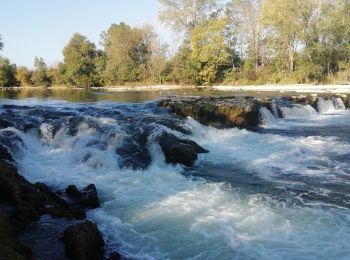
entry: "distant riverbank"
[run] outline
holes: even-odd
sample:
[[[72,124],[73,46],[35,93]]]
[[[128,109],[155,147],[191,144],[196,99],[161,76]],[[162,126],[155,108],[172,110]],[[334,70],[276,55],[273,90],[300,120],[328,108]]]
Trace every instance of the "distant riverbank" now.
[[[344,85],[324,85],[302,84],[294,84],[278,85],[269,84],[265,85],[228,85],[206,86],[163,85],[155,85],[133,86],[117,86],[95,87],[90,88],[95,89],[105,90],[113,92],[124,92],[147,91],[177,90],[194,89],[202,89],[220,91],[228,91],[245,92],[249,91],[260,92],[288,92],[311,93],[350,93],[350,84]],[[72,87],[66,86],[53,86],[46,89],[84,89],[82,88]],[[13,90],[24,89],[37,89],[41,87],[12,87],[10,88],[0,88],[1,89]]]

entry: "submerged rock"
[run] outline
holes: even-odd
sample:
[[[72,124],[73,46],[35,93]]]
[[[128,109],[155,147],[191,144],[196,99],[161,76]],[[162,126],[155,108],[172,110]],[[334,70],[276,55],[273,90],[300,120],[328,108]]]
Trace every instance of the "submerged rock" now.
[[[65,230],[62,240],[65,245],[65,255],[71,259],[78,260],[102,260],[104,256],[104,241],[100,232],[95,224],[88,220],[86,221],[70,227]]]
[[[209,151],[200,146],[192,140],[185,139],[181,139],[172,134],[164,132],[158,137],[158,142],[165,156],[167,163],[171,163],[175,164],[180,163],[186,166],[192,166],[195,161],[198,157],[198,153],[208,153]]]
[[[90,184],[81,191],[79,191],[75,185],[71,185],[66,188],[65,192],[70,199],[74,201],[72,202],[77,205],[79,207],[83,209],[94,209],[100,207],[100,204],[96,188],[94,184]]]
[[[224,98],[202,97],[194,97],[190,98],[170,98],[159,101],[159,106],[169,108],[174,112],[179,115],[186,117],[190,116],[191,117],[203,124],[212,126],[218,128],[230,128],[234,127],[245,128],[253,128],[259,126],[259,101],[252,97],[228,97]]]

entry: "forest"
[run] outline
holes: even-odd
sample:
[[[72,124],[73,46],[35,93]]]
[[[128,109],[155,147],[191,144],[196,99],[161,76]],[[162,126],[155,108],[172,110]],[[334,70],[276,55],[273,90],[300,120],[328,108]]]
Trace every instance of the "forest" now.
[[[169,46],[161,40],[151,25],[132,27],[125,23],[113,24],[105,31],[101,33],[101,49],[79,32],[74,34],[63,50],[63,62],[51,67],[47,66],[43,58],[35,57],[33,69],[11,63],[10,59],[0,56],[0,87],[27,86],[57,86],[94,87],[148,84],[209,85],[219,84],[230,85],[310,83],[346,84],[350,82],[350,0],[233,0],[224,2],[215,0],[158,0],[160,4],[159,18],[161,22],[172,30],[180,40],[176,51],[171,52]],[[0,38],[0,51],[6,43],[5,39]]]

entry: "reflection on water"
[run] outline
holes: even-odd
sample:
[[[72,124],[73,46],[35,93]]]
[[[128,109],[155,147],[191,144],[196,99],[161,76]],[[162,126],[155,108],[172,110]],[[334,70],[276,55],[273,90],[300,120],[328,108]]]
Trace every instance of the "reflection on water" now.
[[[66,88],[54,88],[50,89],[40,88],[25,88],[21,89],[0,89],[0,99],[18,99],[35,98],[44,100],[53,99],[65,100],[71,102],[95,102],[100,101],[123,102],[130,102],[134,103],[160,99],[160,98],[164,97],[177,95],[182,96],[213,96],[217,97],[237,95],[247,95],[259,97],[295,95],[297,93],[291,92],[287,93],[277,92],[265,92],[247,91],[243,92],[237,91],[223,91],[208,89],[197,88],[187,89],[162,90],[142,91],[134,91],[120,92],[103,89],[88,89]],[[299,96],[302,93],[298,93]]]

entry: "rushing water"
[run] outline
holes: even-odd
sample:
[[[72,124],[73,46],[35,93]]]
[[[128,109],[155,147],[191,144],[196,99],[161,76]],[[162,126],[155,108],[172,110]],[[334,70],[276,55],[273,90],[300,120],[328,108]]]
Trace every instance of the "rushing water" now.
[[[338,107],[320,103],[322,114],[303,106],[275,106],[280,112],[285,111],[285,118],[276,118],[266,107],[261,110],[263,127],[257,132],[235,129],[220,130],[202,125],[190,118],[183,120],[156,106],[153,101],[136,103],[116,103],[106,102],[70,103],[65,101],[29,99],[18,100],[2,99],[0,106],[1,117],[16,123],[0,132],[11,131],[22,138],[23,142],[15,155],[21,173],[32,182],[39,181],[44,182],[57,189],[63,189],[71,183],[80,187],[92,183],[96,184],[102,203],[101,208],[89,212],[89,217],[97,223],[104,234],[109,250],[117,250],[127,257],[140,259],[350,259],[350,112]],[[211,152],[201,155],[195,166],[188,168],[166,164],[162,153],[155,140],[160,131],[168,131],[180,137],[192,139]],[[122,164],[125,154],[118,154],[117,147],[135,145],[135,134],[145,130],[152,131],[145,142],[146,150],[140,150],[150,155],[151,163],[146,169],[131,170]],[[191,136],[175,130],[174,124],[191,132]]]

